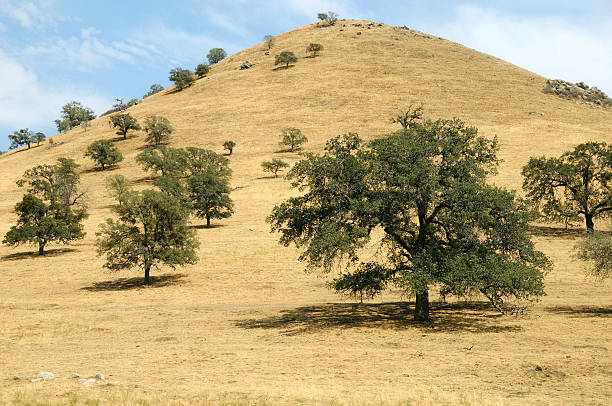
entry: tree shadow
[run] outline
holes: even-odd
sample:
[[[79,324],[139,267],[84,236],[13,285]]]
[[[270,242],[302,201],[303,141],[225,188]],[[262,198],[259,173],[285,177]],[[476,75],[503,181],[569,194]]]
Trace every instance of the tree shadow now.
[[[283,334],[294,335],[313,332],[328,329],[365,327],[401,330],[410,329],[417,329],[429,332],[451,332],[496,333],[522,330],[520,326],[512,325],[500,325],[496,322],[502,315],[492,311],[489,303],[469,303],[432,305],[431,311],[432,321],[424,323],[413,321],[412,316],[413,303],[401,302],[392,302],[376,304],[364,304],[330,303],[322,305],[300,307],[293,309],[281,311],[279,315],[260,319],[251,319],[235,321],[235,326],[246,329],[278,329],[283,330]]]
[[[273,67],[273,71],[287,70],[294,67],[296,65],[291,65],[287,66],[281,66],[274,68]]]
[[[529,231],[533,236],[553,237],[567,239],[574,239],[578,237],[582,237],[586,235],[586,229],[573,227],[565,229],[566,228],[537,225],[532,225],[529,227]]]
[[[117,291],[150,288],[158,288],[181,284],[186,276],[185,274],[163,274],[165,275],[151,276],[149,285],[144,283],[144,277],[124,278],[106,281],[98,282],[86,287],[80,289],[94,292],[99,291]]]
[[[194,224],[190,225],[187,227],[191,229],[202,230],[208,230],[225,227],[225,225],[221,224],[212,224],[209,226],[204,225],[206,224],[201,224],[193,225]]]
[[[141,178],[133,180],[132,183],[134,184],[151,183],[155,181],[155,180],[159,178],[158,176],[152,177],[150,176],[146,176]]]
[[[571,317],[612,317],[612,306],[603,307],[589,306],[554,306],[546,308],[547,311],[554,313],[568,315]]]
[[[6,255],[1,258],[2,261],[14,261],[29,258],[38,258],[55,257],[76,251],[76,249],[70,248],[59,248],[53,249],[46,250],[42,256],[38,255],[38,251],[24,252],[17,253]]]

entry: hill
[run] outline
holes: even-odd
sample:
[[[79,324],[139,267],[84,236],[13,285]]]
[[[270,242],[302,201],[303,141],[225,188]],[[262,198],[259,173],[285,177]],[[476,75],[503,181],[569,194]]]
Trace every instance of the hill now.
[[[299,127],[309,139],[304,150],[319,152],[328,138],[351,131],[369,140],[400,128],[388,120],[400,108],[423,102],[427,118],[461,118],[486,136],[499,138],[502,163],[495,183],[518,190],[522,182],[520,171],[531,155],[556,155],[587,139],[612,142],[612,111],[589,107],[543,92],[547,79],[491,56],[418,31],[365,21],[341,20],[333,27],[304,26],[278,36],[269,56],[261,43],[214,65],[208,75],[183,91],[165,90],[128,109],[141,123],[151,113],[166,116],[176,128],[170,146],[197,146],[221,152],[225,139],[237,142],[231,160],[235,215],[210,229],[196,229],[201,242],[200,263],[169,274],[167,268],[156,272],[158,283],[149,289],[136,286],[141,272],[105,273],[93,247],[97,225],[110,215],[111,200],[103,187],[106,174],[123,174],[138,188],[150,186],[150,179],[133,161],[144,145],[142,133],[116,143],[126,158],[116,171],[99,173],[83,155],[88,144],[97,139],[118,139],[103,116],[86,129],[79,128],[53,137],[57,146],[45,145],[0,156],[0,232],[2,236],[16,220],[12,208],[23,192],[14,185],[26,169],[67,155],[81,164],[81,181],[88,194],[90,217],[85,221],[86,239],[67,247],[60,246],[42,259],[30,254],[36,249],[0,247],[0,265],[4,282],[0,290],[0,403],[14,398],[56,399],[57,394],[75,393],[78,399],[101,399],[111,403],[165,403],[173,401],[243,404],[248,400],[261,403],[377,403],[413,400],[427,404],[563,404],[602,404],[611,397],[609,322],[612,299],[609,284],[587,279],[569,252],[579,233],[546,228],[535,240],[556,264],[546,280],[547,296],[525,316],[504,318],[482,304],[464,305],[460,302],[434,305],[435,322],[425,327],[412,324],[400,291],[363,306],[348,304],[326,288],[324,279],[304,274],[295,249],[280,247],[264,220],[274,205],[291,194],[287,181],[266,177],[259,163],[276,156],[294,163],[299,155],[279,152],[278,136],[284,127]],[[104,373],[116,386],[86,388],[75,380],[65,379],[74,371],[83,374]],[[32,383],[1,378],[51,369],[58,377],[55,381]],[[294,51],[300,60],[288,69],[274,67],[274,55],[285,50]],[[319,57],[306,59],[306,48],[311,41],[325,46]],[[246,60],[254,64],[249,70],[238,69]]]

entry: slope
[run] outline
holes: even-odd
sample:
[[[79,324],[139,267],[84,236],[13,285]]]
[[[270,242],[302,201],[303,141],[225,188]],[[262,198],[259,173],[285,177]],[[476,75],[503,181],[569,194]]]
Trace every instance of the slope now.
[[[586,279],[567,253],[573,242],[549,236],[538,237],[539,246],[555,260],[556,269],[547,279],[548,297],[523,319],[501,318],[486,308],[439,306],[437,322],[423,329],[404,320],[400,291],[381,298],[383,304],[349,307],[325,288],[324,280],[303,273],[295,250],[279,247],[264,220],[273,205],[291,194],[287,181],[265,177],[259,163],[276,156],[294,163],[299,155],[279,152],[278,136],[284,127],[299,127],[309,139],[305,151],[320,151],[327,138],[350,131],[371,139],[399,128],[388,120],[400,108],[423,102],[427,118],[460,118],[479,129],[483,135],[500,137],[502,164],[495,183],[514,188],[521,187],[520,169],[532,155],[556,155],[585,140],[612,141],[612,112],[588,107],[541,92],[547,79],[506,62],[443,39],[404,28],[364,21],[340,20],[335,27],[305,26],[278,36],[269,56],[261,43],[214,65],[208,75],[180,93],[169,89],[144,100],[128,111],[141,121],[151,113],[166,116],[176,128],[170,146],[196,146],[222,152],[222,143],[231,138],[237,145],[231,158],[236,214],[211,229],[199,229],[201,263],[178,270],[178,277],[167,277],[153,289],[132,288],[140,271],[114,276],[104,272],[93,248],[96,226],[109,216],[111,202],[104,189],[104,178],[83,155],[87,145],[98,138],[117,139],[104,116],[94,121],[88,130],[80,128],[53,137],[57,146],[15,151],[0,157],[0,233],[4,234],[14,222],[13,206],[23,193],[14,184],[28,167],[67,155],[82,164],[82,183],[88,194],[91,214],[86,223],[87,239],[40,259],[27,254],[33,249],[0,247],[0,265],[5,282],[0,290],[1,326],[0,376],[49,369],[64,377],[73,372],[105,372],[121,383],[118,389],[108,389],[97,397],[113,396],[114,390],[145,391],[157,388],[162,399],[173,399],[186,394],[240,392],[295,404],[297,398],[331,403],[336,398],[369,402],[428,399],[434,404],[467,399],[517,404],[551,400],[586,403],[610,396],[605,323],[611,297],[606,285]],[[113,173],[124,174],[137,187],[149,187],[150,181],[133,159],[143,148],[143,134],[116,143],[126,158]],[[284,50],[292,50],[301,59],[287,70],[274,67],[274,55]],[[61,380],[37,389],[48,394],[83,390],[71,381]],[[0,381],[0,391],[11,394],[17,389],[32,390],[27,384]],[[306,58],[305,48],[312,42],[325,46],[318,58]],[[536,364],[560,374],[534,374]],[[248,70],[237,69],[245,60],[256,64]],[[578,329],[588,332],[577,343],[574,332]],[[592,389],[590,395],[581,394],[587,381]],[[590,377],[577,373],[589,365]],[[467,352],[477,342],[479,351]],[[596,317],[586,318],[590,308]]]

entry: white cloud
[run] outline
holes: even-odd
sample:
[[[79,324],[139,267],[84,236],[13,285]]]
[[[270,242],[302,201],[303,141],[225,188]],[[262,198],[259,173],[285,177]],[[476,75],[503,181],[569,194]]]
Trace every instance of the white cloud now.
[[[48,128],[50,123],[59,117],[61,106],[71,100],[77,100],[94,110],[97,114],[101,113],[113,103],[104,97],[92,93],[86,89],[70,88],[63,87],[59,89],[45,86],[40,84],[36,75],[15,60],[8,57],[0,50],[0,90],[0,125],[15,129],[28,127],[32,129]]]
[[[610,95],[612,91],[612,78],[609,74],[609,68],[612,64],[612,52],[609,44],[612,37],[612,19],[595,21],[589,25],[576,23],[570,17],[524,17],[505,15],[498,12],[474,6],[459,6],[457,10],[457,17],[453,21],[422,28],[427,31],[500,58],[544,76],[552,78],[558,78],[574,82],[583,81],[592,86],[597,86]]]
[[[43,25],[48,25],[53,24],[56,21],[64,19],[53,12],[54,0],[15,1],[9,0],[0,0],[0,17],[7,17],[19,23],[22,27],[30,29]]]

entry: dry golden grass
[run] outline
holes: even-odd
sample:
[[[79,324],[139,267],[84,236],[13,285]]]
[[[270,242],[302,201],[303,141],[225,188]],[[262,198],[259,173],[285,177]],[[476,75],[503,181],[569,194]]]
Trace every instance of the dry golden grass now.
[[[427,117],[458,118],[478,127],[483,135],[500,137],[502,165],[494,182],[512,188],[521,187],[520,169],[532,155],[556,155],[585,140],[612,141],[612,112],[583,106],[541,92],[546,79],[502,61],[439,38],[384,25],[370,30],[353,26],[354,21],[340,21],[335,28],[302,27],[279,36],[271,55],[266,56],[262,44],[239,53],[213,67],[210,74],[182,92],[164,91],[129,109],[139,120],[152,113],[167,116],[176,128],[171,146],[198,146],[221,152],[224,140],[233,139],[237,144],[231,159],[236,214],[211,229],[198,228],[201,263],[176,270],[160,269],[153,287],[139,287],[140,271],[111,274],[102,269],[103,259],[95,257],[93,244],[97,225],[110,215],[111,202],[104,189],[104,176],[113,173],[125,174],[137,187],[149,186],[146,175],[133,161],[143,146],[143,134],[116,143],[127,159],[113,172],[92,172],[93,163],[82,157],[87,145],[99,138],[116,139],[106,117],[95,120],[89,130],[78,129],[53,137],[63,145],[48,149],[49,144],[0,156],[0,232],[2,236],[16,220],[12,208],[23,192],[14,185],[26,168],[67,155],[82,164],[82,185],[88,191],[91,215],[85,223],[87,238],[67,247],[53,247],[43,259],[33,255],[34,247],[0,248],[0,404],[35,405],[76,404],[160,405],[165,404],[306,404],[337,405],[388,404],[542,405],[607,404],[612,397],[612,282],[585,278],[584,266],[571,258],[571,249],[579,233],[537,235],[537,244],[556,264],[546,279],[547,295],[524,316],[501,316],[482,303],[434,304],[432,325],[412,324],[409,304],[400,292],[391,292],[372,303],[356,305],[329,292],[322,277],[304,274],[295,249],[280,247],[263,220],[274,205],[291,194],[286,181],[265,176],[259,163],[276,156],[294,163],[299,157],[294,153],[279,153],[278,134],[286,126],[301,128],[310,141],[305,150],[320,151],[326,139],[352,130],[369,139],[398,128],[388,121],[396,108],[423,101]],[[67,376],[74,372],[86,375],[103,372],[114,385],[86,387]],[[33,383],[9,380],[10,374],[32,374],[42,370],[56,373],[55,381]],[[302,59],[291,68],[274,70],[274,53],[291,49]],[[325,48],[318,58],[303,58],[309,42],[320,42]],[[247,59],[257,65],[242,72],[236,68]]]

